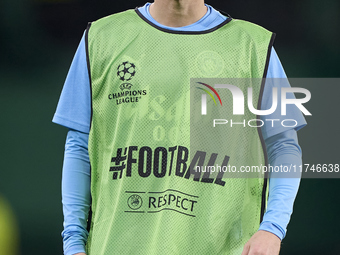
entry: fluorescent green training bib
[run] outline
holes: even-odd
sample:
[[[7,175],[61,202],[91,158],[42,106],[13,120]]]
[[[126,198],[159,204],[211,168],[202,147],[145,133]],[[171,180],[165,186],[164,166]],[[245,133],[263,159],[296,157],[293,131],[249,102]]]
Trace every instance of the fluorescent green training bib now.
[[[163,29],[151,24],[136,10],[128,10],[93,22],[87,29],[86,39],[92,98],[92,117],[89,141],[89,153],[91,165],[92,216],[90,233],[87,244],[88,255],[137,254],[181,254],[241,254],[244,243],[257,231],[265,206],[265,178],[227,178],[220,173],[214,175],[191,171],[197,165],[262,165],[266,163],[264,146],[257,128],[233,128],[224,133],[196,129],[192,122],[190,90],[194,89],[190,84],[190,78],[260,78],[264,76],[273,37],[272,33],[254,24],[229,18],[219,26],[203,32],[179,32]],[[253,84],[254,105],[258,105],[262,93],[261,84]],[[205,136],[208,131],[211,143],[217,145],[209,149],[200,139]],[[247,111],[247,118],[257,118]],[[227,105],[232,103],[221,100]]]

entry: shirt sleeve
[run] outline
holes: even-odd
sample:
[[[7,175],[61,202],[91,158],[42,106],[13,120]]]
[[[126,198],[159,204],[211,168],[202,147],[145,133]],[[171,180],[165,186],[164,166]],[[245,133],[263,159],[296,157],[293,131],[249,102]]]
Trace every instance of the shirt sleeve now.
[[[65,127],[85,133],[89,133],[91,113],[91,105],[90,84],[86,58],[85,35],[83,35],[73,60],[66,79],[63,88],[58,104],[57,108],[52,121]]]
[[[300,178],[297,175],[292,178],[283,178],[281,174],[271,173],[269,181],[269,195],[267,208],[260,226],[259,230],[264,230],[272,233],[278,236],[281,240],[285,237],[288,225],[293,209],[293,205],[296,197],[300,182]],[[265,140],[267,148],[269,160],[269,164],[272,166],[281,166],[300,165],[302,164],[301,153],[301,149],[298,143],[296,130],[291,129],[270,137]]]
[[[294,119],[297,125],[293,128],[282,127],[281,122],[284,116],[281,116],[281,107],[278,107],[276,111],[272,114],[267,116],[261,116],[261,119],[266,122],[265,119],[275,119],[275,126],[269,125],[265,125],[261,128],[265,143],[268,155],[269,165],[274,166],[279,166],[302,165],[302,154],[301,149],[298,143],[297,135],[297,131],[306,125],[306,121],[298,108],[290,108],[284,119]],[[269,186],[269,195],[267,207],[263,220],[260,225],[259,230],[264,230],[273,233],[282,240],[286,234],[287,228],[293,209],[293,205],[296,197],[300,182],[300,178],[283,178],[279,176],[270,175]],[[272,105],[272,88],[277,87],[279,91],[283,87],[289,87],[288,79],[276,52],[273,47],[270,57],[266,82],[261,104],[261,110],[270,109]],[[289,98],[296,97],[290,93]]]
[[[90,166],[88,152],[88,134],[73,130],[69,130],[66,141],[62,180],[62,199],[64,219],[64,229],[62,233],[63,241],[64,255],[70,255],[85,251],[85,246],[88,237],[87,224],[88,215],[91,202],[90,187],[91,180],[90,173]]]
[[[287,105],[287,115],[281,115],[281,105],[278,99],[278,104],[276,110],[272,114],[268,115],[262,115],[261,120],[265,123],[261,128],[264,139],[275,135],[285,131],[289,129],[293,128],[297,131],[306,125],[306,121],[303,115],[299,109],[294,105]],[[264,89],[261,104],[261,109],[264,110],[270,109],[273,103],[273,88],[277,88],[277,94],[279,100],[281,98],[281,88],[290,87],[289,82],[284,70],[276,52],[274,48],[272,48],[269,62],[267,75]],[[287,93],[287,98],[291,99],[295,98],[294,93]]]

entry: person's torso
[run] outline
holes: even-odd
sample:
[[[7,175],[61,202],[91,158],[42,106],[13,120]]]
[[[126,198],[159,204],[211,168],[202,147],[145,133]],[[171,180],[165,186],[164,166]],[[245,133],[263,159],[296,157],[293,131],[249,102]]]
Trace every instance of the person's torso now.
[[[263,78],[271,33],[253,24],[242,21],[228,19],[221,25],[208,31],[181,33],[155,27],[142,20],[135,11],[130,10],[93,22],[88,31],[88,54],[91,77],[92,101],[92,118],[89,145],[91,168],[92,220],[89,240],[87,246],[88,254],[239,254],[244,244],[258,228],[261,216],[263,178],[228,178],[225,173],[194,172],[193,167],[212,165],[226,166],[259,165],[265,163],[265,156],[258,129],[244,127],[225,129],[209,129],[210,122],[200,122],[200,95],[209,90],[206,84],[209,78]],[[223,106],[210,104],[211,113],[222,114],[227,118],[232,116],[225,109],[232,106],[232,100],[222,99]],[[255,107],[261,95],[261,82],[252,85]],[[245,93],[250,84],[242,84],[238,87]],[[256,118],[251,112],[246,111],[247,119]],[[235,123],[243,120],[244,116],[234,117]]]

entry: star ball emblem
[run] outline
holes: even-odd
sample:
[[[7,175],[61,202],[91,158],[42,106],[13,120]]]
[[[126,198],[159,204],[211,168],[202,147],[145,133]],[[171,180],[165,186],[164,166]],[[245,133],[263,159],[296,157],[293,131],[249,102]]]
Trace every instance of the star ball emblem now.
[[[124,81],[128,81],[132,79],[136,72],[136,67],[134,63],[131,63],[127,61],[124,62],[118,66],[117,71],[117,76],[118,76],[120,80]]]

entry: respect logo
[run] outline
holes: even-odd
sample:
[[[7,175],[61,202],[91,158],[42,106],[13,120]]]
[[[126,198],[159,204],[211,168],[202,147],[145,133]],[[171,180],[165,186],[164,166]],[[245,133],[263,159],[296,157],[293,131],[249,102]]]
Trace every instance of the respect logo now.
[[[125,191],[123,196],[127,197],[127,206],[124,211],[126,213],[154,214],[166,211],[174,213],[178,213],[184,215],[192,217],[196,217],[196,209],[198,205],[199,200],[199,196],[192,194],[185,193],[179,190],[171,189],[167,189],[162,191]],[[145,203],[142,202],[145,201]]]

